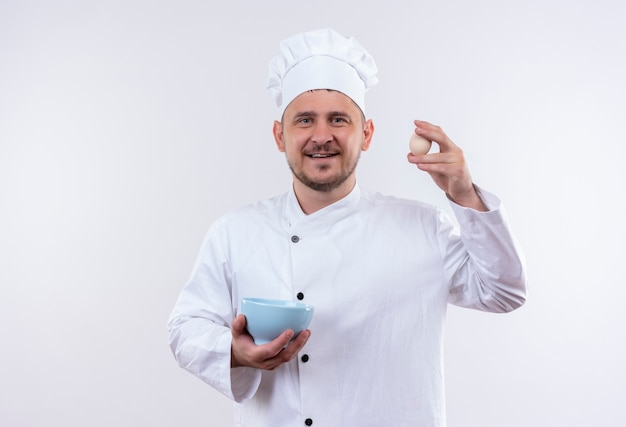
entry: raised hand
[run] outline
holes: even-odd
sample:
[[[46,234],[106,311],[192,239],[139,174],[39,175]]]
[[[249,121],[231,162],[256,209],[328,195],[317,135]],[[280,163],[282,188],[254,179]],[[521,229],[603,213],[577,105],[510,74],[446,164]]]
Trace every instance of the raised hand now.
[[[438,144],[440,152],[418,155],[408,153],[407,158],[409,162],[415,164],[419,169],[429,173],[436,185],[443,190],[450,199],[461,206],[472,208],[482,211],[488,210],[476,192],[463,152],[443,131],[440,127],[424,121],[414,120],[416,134]]]

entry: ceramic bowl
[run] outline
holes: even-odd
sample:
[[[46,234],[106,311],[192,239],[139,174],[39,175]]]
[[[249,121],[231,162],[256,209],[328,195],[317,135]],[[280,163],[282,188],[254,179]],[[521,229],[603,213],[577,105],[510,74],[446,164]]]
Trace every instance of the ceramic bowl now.
[[[302,331],[307,329],[311,321],[314,310],[312,306],[307,304],[295,301],[260,298],[242,298],[240,312],[246,316],[248,332],[252,335],[256,345],[266,344],[278,337],[285,330],[290,329],[295,332],[294,338]]]

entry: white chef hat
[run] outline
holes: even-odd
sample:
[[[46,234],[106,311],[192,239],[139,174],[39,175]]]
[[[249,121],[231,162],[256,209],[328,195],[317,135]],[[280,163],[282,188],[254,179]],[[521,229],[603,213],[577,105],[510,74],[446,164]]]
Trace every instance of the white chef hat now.
[[[280,110],[281,116],[290,102],[303,92],[315,89],[328,89],[340,91],[352,99],[365,114],[364,96],[366,91],[378,82],[376,65],[372,57],[358,41],[353,38],[347,38],[328,28],[297,34],[281,41],[279,54],[270,61],[267,88]]]

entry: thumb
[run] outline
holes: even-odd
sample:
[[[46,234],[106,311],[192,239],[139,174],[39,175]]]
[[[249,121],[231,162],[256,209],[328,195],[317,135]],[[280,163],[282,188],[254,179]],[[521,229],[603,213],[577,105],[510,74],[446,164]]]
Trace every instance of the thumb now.
[[[240,314],[234,319],[231,325],[231,327],[233,335],[239,335],[243,334],[245,329],[246,323],[246,319],[244,315]]]

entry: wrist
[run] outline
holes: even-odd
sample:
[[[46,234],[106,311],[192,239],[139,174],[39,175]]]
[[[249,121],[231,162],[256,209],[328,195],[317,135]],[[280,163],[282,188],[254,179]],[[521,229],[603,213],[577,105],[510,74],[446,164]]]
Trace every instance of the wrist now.
[[[446,193],[447,198],[454,203],[462,207],[473,209],[478,211],[485,212],[490,211],[486,205],[481,198],[477,192],[473,183],[470,191],[459,193]]]

